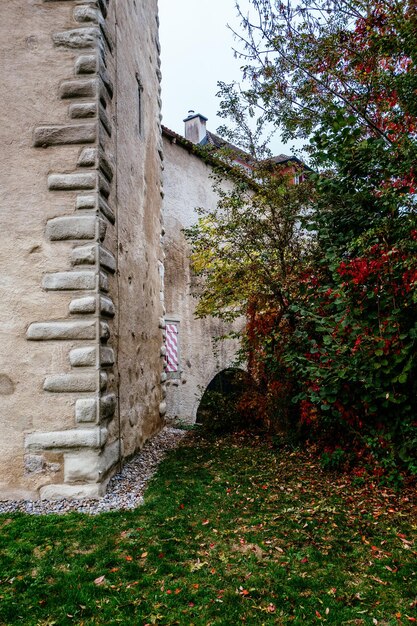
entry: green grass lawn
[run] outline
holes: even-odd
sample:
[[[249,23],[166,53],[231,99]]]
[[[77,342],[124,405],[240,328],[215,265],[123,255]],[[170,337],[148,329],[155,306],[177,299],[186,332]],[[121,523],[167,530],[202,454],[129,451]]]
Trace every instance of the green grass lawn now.
[[[108,513],[92,517],[80,514],[38,517],[20,514],[0,516],[0,624],[63,625],[119,624],[141,626],[148,624],[174,625],[303,624],[362,624],[399,625],[417,621],[417,505],[411,487],[397,496],[385,488],[368,483],[355,486],[353,477],[325,473],[307,452],[276,451],[256,438],[228,437],[211,441],[192,434],[187,444],[168,455],[148,489],[143,507],[133,512]]]

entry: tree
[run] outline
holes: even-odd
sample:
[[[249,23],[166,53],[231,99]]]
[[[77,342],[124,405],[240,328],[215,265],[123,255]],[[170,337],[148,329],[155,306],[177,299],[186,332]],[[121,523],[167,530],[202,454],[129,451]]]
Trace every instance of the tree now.
[[[403,0],[300,0],[296,3],[273,0],[252,0],[247,15],[240,11],[245,31],[243,58],[247,59],[243,74],[250,85],[238,95],[234,86],[222,86],[224,116],[248,107],[250,116],[260,106],[263,122],[282,127],[285,137],[309,136],[308,152],[317,174],[311,177],[309,196],[311,210],[301,215],[302,226],[312,232],[311,251],[304,246],[291,266],[292,278],[273,272],[274,286],[270,285],[268,303],[258,301],[256,282],[247,302],[255,303],[256,312],[274,311],[285,284],[292,284],[291,296],[279,322],[253,338],[249,325],[245,341],[259,362],[270,364],[267,370],[271,382],[284,369],[293,382],[292,392],[300,410],[299,417],[308,437],[314,437],[331,449],[338,445],[376,459],[380,466],[404,465],[417,474],[416,454],[417,366],[417,222],[416,218],[417,108],[417,9],[414,2]],[[262,254],[264,243],[259,238],[258,249]]]

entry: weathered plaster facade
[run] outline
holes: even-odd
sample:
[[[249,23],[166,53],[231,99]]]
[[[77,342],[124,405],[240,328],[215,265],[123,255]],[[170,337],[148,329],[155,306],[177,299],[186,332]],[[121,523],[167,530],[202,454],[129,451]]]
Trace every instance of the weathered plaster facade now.
[[[197,220],[196,207],[214,209],[218,202],[218,196],[213,188],[212,169],[211,165],[194,153],[191,143],[166,128],[163,134],[164,154],[164,197],[163,206],[165,233],[164,240],[165,258],[165,285],[166,323],[172,322],[178,327],[179,359],[178,373],[168,374],[167,387],[167,418],[180,420],[186,422],[195,422],[198,407],[205,390],[216,374],[234,364],[238,345],[238,341],[229,339],[218,341],[216,339],[230,332],[231,326],[215,318],[196,319],[194,314],[196,301],[192,294],[193,277],[190,265],[190,249],[182,230],[195,224]],[[233,183],[224,182],[225,188]],[[237,322],[235,330],[243,323]]]
[[[164,360],[163,337],[163,282],[161,241],[161,176],[160,85],[157,0],[9,0],[0,4],[2,88],[0,95],[1,126],[0,283],[0,497],[92,497],[102,494],[108,480],[124,457],[131,455],[160,427],[166,409],[161,375]]]

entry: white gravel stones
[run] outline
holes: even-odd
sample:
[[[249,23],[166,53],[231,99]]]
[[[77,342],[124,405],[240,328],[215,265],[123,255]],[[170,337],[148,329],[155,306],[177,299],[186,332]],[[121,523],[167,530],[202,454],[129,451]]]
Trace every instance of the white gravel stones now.
[[[129,509],[133,509],[143,504],[143,496],[148,481],[155,473],[160,462],[168,451],[176,448],[187,432],[170,427],[165,427],[160,433],[147,442],[141,451],[130,461],[124,466],[121,472],[111,478],[106,493],[102,498],[93,500],[72,500],[68,499],[51,501],[45,500],[31,501],[27,500],[11,501],[0,501],[0,513],[22,512],[35,515],[52,514],[62,514],[72,511],[93,515],[109,511]]]

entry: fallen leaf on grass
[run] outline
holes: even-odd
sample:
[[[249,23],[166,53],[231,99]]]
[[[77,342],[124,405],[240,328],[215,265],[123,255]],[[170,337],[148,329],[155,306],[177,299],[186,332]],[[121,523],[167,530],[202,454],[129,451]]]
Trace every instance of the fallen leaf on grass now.
[[[197,561],[198,562],[193,563],[190,568],[191,572],[199,571],[201,569],[205,566],[208,566],[208,562],[207,561],[201,562],[199,558]]]
[[[104,584],[105,580],[105,575],[102,575],[94,580],[94,585],[95,583],[98,587],[99,586],[103,584]]]
[[[249,543],[247,544],[233,544],[231,547],[232,551],[240,553],[244,555],[253,554],[258,560],[262,559],[265,553],[257,544]]]
[[[389,584],[387,581],[384,581],[379,578],[374,576],[370,576],[369,578],[385,586]]]

